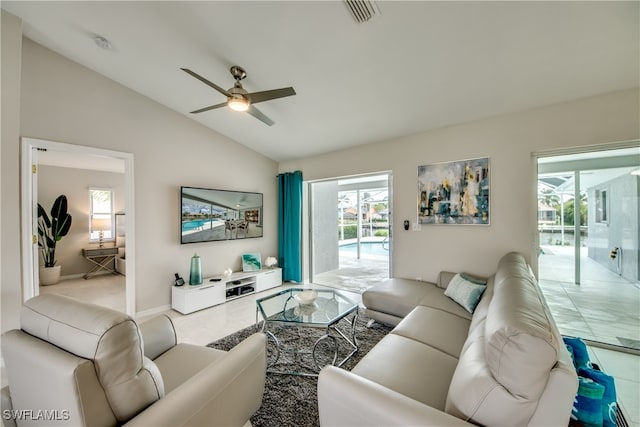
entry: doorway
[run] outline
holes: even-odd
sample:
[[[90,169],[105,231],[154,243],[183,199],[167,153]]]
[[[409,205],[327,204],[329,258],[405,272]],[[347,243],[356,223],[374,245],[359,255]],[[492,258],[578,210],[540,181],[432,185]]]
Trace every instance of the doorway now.
[[[310,278],[312,283],[324,285],[350,291],[361,293],[368,288],[390,277],[392,248],[391,215],[392,198],[391,191],[391,173],[377,173],[362,176],[338,178],[310,183],[309,200],[310,224]]]
[[[636,142],[626,147],[548,156],[538,156],[538,240],[539,244],[538,267],[540,284],[561,332],[565,335],[578,336],[590,342],[640,351],[640,297],[639,266],[640,164],[640,148]]]
[[[133,185],[133,154],[31,138],[22,138],[22,217],[23,259],[24,299],[26,300],[40,293],[39,262],[39,251],[37,239],[38,171],[39,154],[46,153],[47,163],[63,168],[63,170],[81,167],[81,169],[105,169],[118,165],[124,177],[124,205],[127,215],[123,233],[128,237],[122,249],[126,252],[126,276],[124,276],[125,301],[124,310],[131,316],[135,316],[135,257]],[[86,183],[87,191],[92,183]],[[87,192],[87,201],[90,193]]]

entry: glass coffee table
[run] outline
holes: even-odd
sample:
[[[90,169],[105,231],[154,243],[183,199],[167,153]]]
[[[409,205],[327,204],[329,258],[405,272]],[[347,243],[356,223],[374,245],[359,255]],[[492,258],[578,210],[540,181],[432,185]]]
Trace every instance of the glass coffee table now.
[[[312,304],[301,304],[296,295],[312,289],[290,288],[256,300],[256,324],[258,324],[260,315],[263,321],[262,330],[268,337],[268,355],[267,372],[273,373],[312,376],[317,376],[321,368],[327,364],[341,366],[358,351],[359,345],[357,341],[355,328],[358,315],[358,305],[337,290],[315,289],[317,297]]]

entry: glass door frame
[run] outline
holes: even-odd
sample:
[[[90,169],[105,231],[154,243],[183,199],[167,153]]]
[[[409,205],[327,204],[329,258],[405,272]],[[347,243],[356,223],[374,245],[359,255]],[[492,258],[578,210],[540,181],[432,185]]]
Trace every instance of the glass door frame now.
[[[313,184],[319,183],[353,179],[383,175],[387,175],[388,209],[388,245],[389,249],[388,264],[389,277],[393,277],[393,182],[393,176],[391,171],[382,171],[378,172],[373,172],[362,174],[320,179],[307,182],[306,191],[307,200],[305,205],[308,210],[306,217],[308,225],[308,229],[306,234],[308,241],[306,246],[307,252],[305,263],[309,273],[308,278],[309,282],[313,283],[313,279],[316,274],[314,271],[314,242],[313,235],[314,225],[313,214],[314,210],[313,199]],[[358,237],[360,234],[360,220],[358,217]],[[360,251],[359,244],[357,250]]]
[[[531,265],[535,275],[539,278],[539,271],[538,256],[540,248],[540,243],[538,229],[538,215],[537,211],[538,193],[537,181],[540,174],[558,172],[573,173],[574,183],[574,201],[580,197],[580,172],[592,170],[639,166],[633,162],[633,158],[627,158],[617,156],[612,158],[605,156],[592,159],[578,160],[570,160],[541,165],[539,160],[545,158],[567,156],[590,153],[602,153],[624,149],[640,147],[640,139],[620,142],[538,152],[532,153],[533,177],[532,181],[533,195],[533,204],[537,213],[533,216],[532,231],[533,239]],[[580,248],[581,244],[580,225],[580,215],[574,215],[574,245],[575,249],[574,260],[574,282],[580,285],[581,273]]]

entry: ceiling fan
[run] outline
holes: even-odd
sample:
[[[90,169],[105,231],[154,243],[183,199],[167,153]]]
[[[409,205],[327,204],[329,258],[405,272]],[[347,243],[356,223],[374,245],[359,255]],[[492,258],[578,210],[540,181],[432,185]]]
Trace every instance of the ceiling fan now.
[[[247,76],[246,72],[242,67],[234,65],[229,69],[235,80],[234,86],[230,89],[226,90],[208,80],[187,68],[180,69],[216,90],[227,97],[227,101],[222,103],[206,107],[189,112],[195,114],[227,106],[236,111],[247,112],[264,123],[270,126],[274,124],[273,120],[265,115],[253,105],[257,103],[294,95],[296,94],[295,90],[291,87],[250,93],[243,88],[241,82]]]

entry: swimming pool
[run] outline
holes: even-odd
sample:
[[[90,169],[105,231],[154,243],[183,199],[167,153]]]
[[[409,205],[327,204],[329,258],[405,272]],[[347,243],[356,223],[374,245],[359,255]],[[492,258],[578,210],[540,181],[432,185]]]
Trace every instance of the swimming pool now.
[[[201,220],[194,220],[186,221],[182,222],[182,231],[183,233],[191,231],[198,229],[203,228],[207,225],[207,228],[212,228],[212,226],[208,224],[219,222],[218,220],[203,219]]]
[[[360,254],[382,255],[389,256],[389,243],[380,241],[378,242],[360,242]],[[355,243],[350,243],[339,246],[339,251],[342,252],[353,253],[354,255],[357,251],[357,243],[353,242]]]

